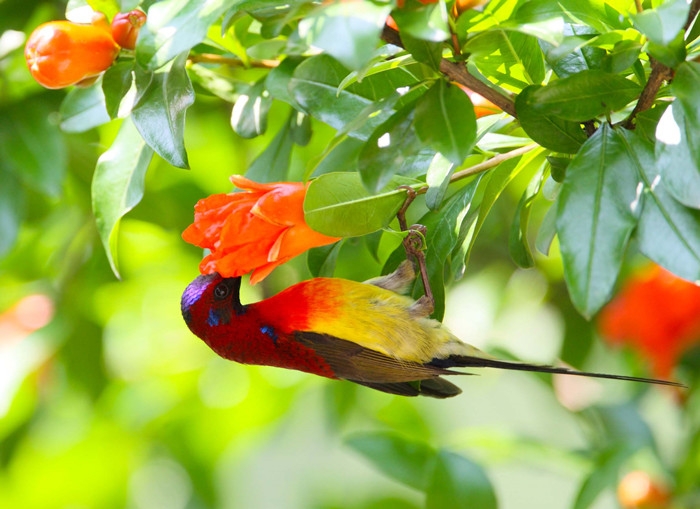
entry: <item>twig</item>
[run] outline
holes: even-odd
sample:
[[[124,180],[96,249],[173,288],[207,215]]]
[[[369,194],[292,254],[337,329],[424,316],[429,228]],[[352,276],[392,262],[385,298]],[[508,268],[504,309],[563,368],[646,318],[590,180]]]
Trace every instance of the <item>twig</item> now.
[[[633,110],[625,121],[622,122],[622,126],[628,129],[633,129],[635,124],[636,117],[638,114],[651,108],[655,100],[659,90],[664,81],[671,79],[674,73],[672,69],[656,61],[652,61],[652,69],[648,79]]]
[[[450,179],[450,183],[459,180],[490,169],[509,159],[518,157],[530,151],[540,147],[538,144],[530,144],[511,151],[499,154],[488,160],[465,169],[458,172],[454,173]]]
[[[472,75],[468,72],[464,63],[453,62],[446,59],[442,59],[439,65],[440,71],[453,81],[465,86],[487,99],[497,106],[503,111],[514,117],[517,117],[515,109],[514,100],[510,97],[505,95],[490,87]],[[385,25],[382,35],[383,40],[398,47],[404,47],[403,42],[401,41],[399,32]]]
[[[280,62],[276,60],[253,60],[247,63],[237,58],[227,57],[221,55],[205,53],[200,54],[191,54],[188,58],[191,63],[207,63],[231,66],[234,67],[242,67],[263,68],[270,69],[278,66]]]

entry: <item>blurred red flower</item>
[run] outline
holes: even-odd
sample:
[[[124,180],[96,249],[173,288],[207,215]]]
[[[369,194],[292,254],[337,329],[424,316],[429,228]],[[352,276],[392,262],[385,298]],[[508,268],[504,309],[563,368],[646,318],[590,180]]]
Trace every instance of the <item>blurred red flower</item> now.
[[[217,272],[224,277],[237,277],[252,271],[250,282],[254,285],[269,275],[274,268],[311,248],[337,242],[340,238],[326,236],[311,229],[304,220],[303,204],[308,184],[285,182],[263,184],[254,182],[240,175],[232,175],[231,182],[244,192],[212,195],[199,201],[195,206],[195,221],[183,232],[182,237],[187,242],[211,251],[200,263],[200,273],[205,274]]]
[[[628,344],[642,355],[651,366],[654,376],[662,378],[668,377],[684,352],[700,342],[700,287],[676,276],[656,265],[650,265],[629,279],[618,294],[599,314],[598,325],[601,333],[611,344]]]

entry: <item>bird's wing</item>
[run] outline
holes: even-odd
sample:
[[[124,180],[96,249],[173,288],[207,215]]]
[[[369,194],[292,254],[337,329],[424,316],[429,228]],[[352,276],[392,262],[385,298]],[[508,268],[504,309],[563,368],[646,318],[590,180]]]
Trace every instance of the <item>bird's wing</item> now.
[[[384,392],[404,396],[427,396],[442,399],[455,396],[462,392],[460,388],[445,379],[440,377],[430,379],[412,382],[376,383],[353,381],[354,382],[367,387]]]
[[[294,337],[300,343],[312,349],[327,362],[333,370],[337,377],[361,383],[380,383],[409,382],[432,379],[445,374],[461,374],[439,366],[428,365],[407,361],[402,361],[379,352],[362,346],[353,342],[335,337],[331,335],[308,332],[295,332]]]

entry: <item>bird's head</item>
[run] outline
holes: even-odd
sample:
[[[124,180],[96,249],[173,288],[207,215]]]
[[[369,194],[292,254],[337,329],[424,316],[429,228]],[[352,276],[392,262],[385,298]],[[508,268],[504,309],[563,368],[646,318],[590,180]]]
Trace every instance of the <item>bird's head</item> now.
[[[190,283],[183,293],[181,300],[181,310],[183,318],[192,332],[204,340],[207,335],[208,331],[216,327],[230,323],[232,316],[243,312],[243,307],[240,302],[239,294],[241,281],[241,277],[229,278],[224,278],[217,273],[202,275]]]

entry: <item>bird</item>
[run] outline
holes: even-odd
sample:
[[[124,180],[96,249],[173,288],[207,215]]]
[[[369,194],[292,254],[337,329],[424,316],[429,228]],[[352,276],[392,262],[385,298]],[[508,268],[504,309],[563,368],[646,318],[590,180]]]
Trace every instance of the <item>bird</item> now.
[[[243,305],[240,300],[241,277],[223,277],[215,272],[199,276],[186,287],[181,300],[181,311],[188,328],[221,357],[244,364],[264,365],[297,370],[332,379],[342,379],[386,393],[404,396],[452,397],[461,393],[461,389],[443,376],[472,374],[454,368],[495,368],[632,381],[674,386],[683,386],[672,381],[579,371],[565,367],[531,364],[499,359],[459,339],[440,322],[430,317],[433,302],[424,296],[417,300],[405,295],[415,278],[415,270],[412,263],[406,259],[393,273],[361,282],[332,277],[318,277],[297,283],[274,295],[258,302]]]

